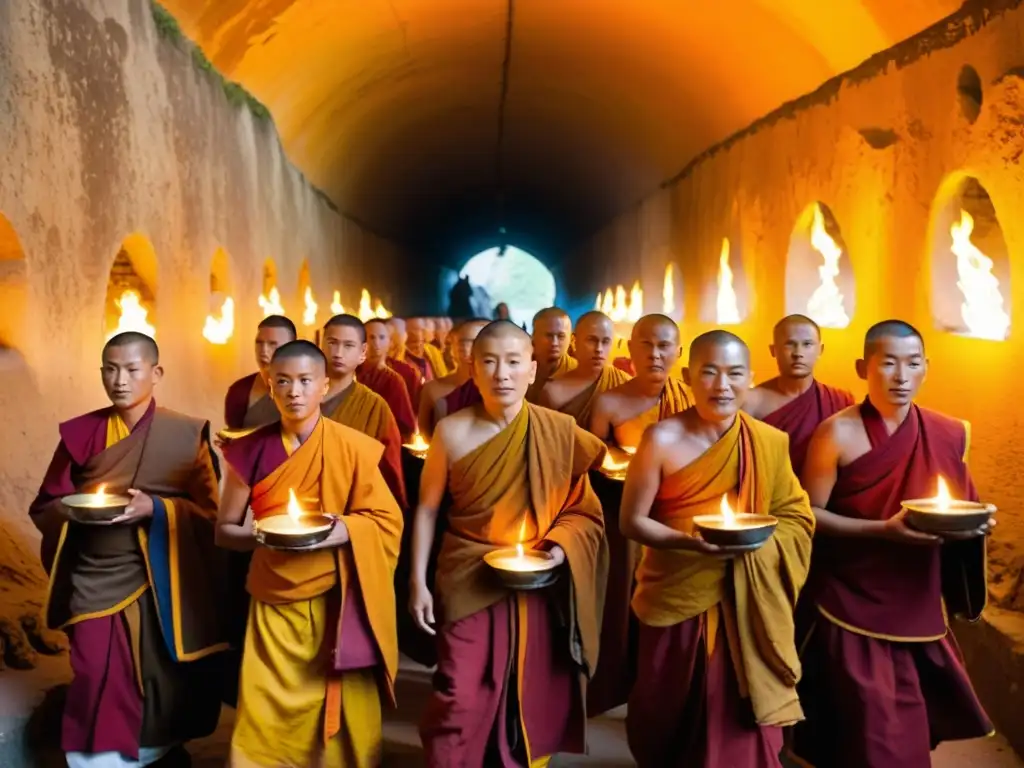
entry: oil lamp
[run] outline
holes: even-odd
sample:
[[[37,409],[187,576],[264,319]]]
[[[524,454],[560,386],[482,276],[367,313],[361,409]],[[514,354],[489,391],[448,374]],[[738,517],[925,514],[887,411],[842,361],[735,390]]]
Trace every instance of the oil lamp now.
[[[934,498],[902,501],[901,506],[907,510],[907,522],[913,527],[919,530],[938,534],[973,530],[980,527],[990,520],[997,508],[991,504],[952,499],[945,478],[939,476],[937,482],[937,494]]]
[[[635,447],[622,446],[617,449],[613,448],[607,452],[599,470],[602,474],[610,479],[618,481],[623,481],[631,459],[636,451]]]
[[[543,588],[555,582],[558,577],[554,559],[548,552],[535,549],[525,550],[522,542],[525,536],[526,520],[525,514],[519,535],[520,542],[514,547],[502,548],[487,553],[483,558],[485,562],[508,589],[531,590]]]
[[[704,540],[713,545],[725,547],[742,547],[752,550],[759,547],[772,536],[779,521],[774,516],[739,513],[733,511],[728,501],[728,496],[724,493],[720,505],[720,515],[698,515],[693,518],[693,522]]]
[[[321,513],[307,513],[303,511],[296,497],[294,489],[290,489],[286,514],[278,514],[261,519],[255,523],[257,540],[265,546],[281,549],[302,549],[321,542],[329,536],[336,522],[335,518]]]
[[[403,448],[407,449],[413,456],[419,459],[425,459],[429,448],[429,443],[422,436],[417,429],[414,433],[412,440],[408,443],[403,444]]]
[[[87,493],[75,494],[63,497],[60,501],[71,511],[71,515],[75,521],[86,524],[108,522],[123,514],[125,509],[131,501],[131,497],[120,494],[109,494],[105,492],[106,485],[102,484],[94,493]]]

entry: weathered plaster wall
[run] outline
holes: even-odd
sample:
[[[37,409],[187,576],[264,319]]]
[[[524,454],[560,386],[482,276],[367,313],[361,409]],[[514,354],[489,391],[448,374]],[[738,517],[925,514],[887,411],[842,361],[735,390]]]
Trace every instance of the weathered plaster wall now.
[[[125,236],[141,232],[155,252],[156,332],[167,374],[157,396],[162,404],[221,422],[221,401],[228,383],[251,368],[251,331],[262,314],[258,306],[264,258],[273,257],[285,306],[297,317],[299,264],[307,258],[322,320],[326,317],[332,289],[341,289],[344,303],[354,305],[363,286],[379,292],[401,259],[400,250],[343,217],[286,160],[272,124],[228,103],[219,83],[195,66],[191,54],[158,35],[147,0],[6,0],[0,3],[0,342],[0,551],[0,639],[4,621],[17,620],[40,604],[44,582],[37,560],[37,537],[25,514],[57,440],[57,422],[106,404],[98,373],[108,274]],[[228,282],[237,307],[235,336],[227,346],[212,346],[200,335],[209,306],[211,260],[219,247],[228,252]],[[19,691],[33,691],[26,672],[0,671],[0,723],[22,706]],[[3,751],[4,731],[0,724],[0,763],[10,766]]]
[[[793,227],[801,211],[814,200],[824,201],[836,217],[851,258],[856,284],[856,310],[848,329],[824,331],[826,351],[820,365],[821,379],[864,392],[852,369],[868,326],[890,315],[911,321],[925,333],[931,365],[921,402],[973,422],[972,469],[983,497],[1000,506],[999,524],[990,551],[993,599],[1001,608],[1024,613],[1024,440],[1024,410],[1020,406],[1020,365],[1024,358],[1024,210],[1024,69],[1024,9],[990,17],[969,16],[929,39],[908,42],[843,81],[776,113],[728,144],[706,155],[637,209],[617,219],[575,255],[593,261],[601,271],[593,289],[642,277],[648,311],[660,311],[662,278],[669,257],[681,268],[684,291],[683,342],[716,324],[702,320],[701,306],[715,295],[720,240],[727,235],[742,258],[750,302],[747,319],[734,329],[751,344],[758,381],[776,373],[768,351],[772,326],[784,313],[786,256]],[[942,182],[960,171],[976,176],[991,195],[1007,246],[1012,283],[1001,288],[1016,324],[1006,342],[975,340],[937,331],[931,315],[930,214]],[[964,64],[976,68],[983,86],[983,104],[973,125],[961,113],[956,81]],[[1012,686],[1005,676],[990,675],[989,699],[1010,697]],[[952,281],[944,290],[954,294],[958,289]],[[985,652],[973,655],[984,664]]]

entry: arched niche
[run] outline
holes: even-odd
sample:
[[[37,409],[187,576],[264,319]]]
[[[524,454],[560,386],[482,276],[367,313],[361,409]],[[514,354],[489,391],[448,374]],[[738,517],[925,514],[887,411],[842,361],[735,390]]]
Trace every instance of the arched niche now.
[[[21,350],[24,330],[28,325],[27,319],[28,299],[27,265],[24,252],[14,226],[0,213],[0,352]]]
[[[930,228],[931,284],[931,308],[936,327],[941,330],[970,337],[1002,341],[1009,337],[1011,318],[1010,262],[1008,250],[994,205],[988,193],[976,177],[957,173],[942,184],[933,205]]]
[[[133,233],[124,239],[111,267],[107,285],[104,313],[105,338],[109,338],[118,333],[129,330],[142,332],[155,338],[157,333],[156,324],[157,274],[158,266],[156,253],[148,239],[143,234]]]
[[[484,316],[490,316],[498,303],[508,304],[511,319],[518,324],[525,324],[530,330],[533,316],[538,310],[554,305],[556,293],[556,282],[553,274],[544,263],[531,254],[514,246],[507,246],[502,249],[495,247],[483,251],[468,259],[460,271],[460,277],[468,279],[477,303],[488,306]]]
[[[223,248],[217,248],[211,260],[209,307],[202,334],[206,340],[215,345],[226,345],[235,333],[235,301],[232,291],[229,256]]]
[[[264,262],[262,271],[261,292],[259,299],[259,304],[264,317],[274,314],[286,315],[286,311],[282,303],[277,281],[277,269],[274,260],[268,257]]]
[[[300,265],[297,284],[298,289],[296,306],[300,308],[296,313],[302,327],[311,333],[317,329],[317,320],[319,312],[319,306],[316,300],[312,287],[311,273],[308,261],[304,259]]]
[[[855,312],[855,279],[851,261],[836,218],[828,207],[817,200],[806,207],[798,217],[791,236],[787,257],[785,275],[786,314],[805,314],[823,328],[847,328]]]
[[[733,227],[733,237],[723,237],[718,240],[712,257],[704,256],[712,267],[705,273],[711,275],[704,290],[700,316],[702,322],[722,326],[736,325],[742,323],[748,316],[750,309],[750,298],[747,273],[742,252],[741,240],[738,236],[738,227]]]

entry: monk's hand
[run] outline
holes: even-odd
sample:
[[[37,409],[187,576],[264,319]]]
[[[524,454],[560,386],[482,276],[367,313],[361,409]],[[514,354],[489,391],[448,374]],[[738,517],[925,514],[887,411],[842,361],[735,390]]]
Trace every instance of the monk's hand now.
[[[435,622],[433,597],[426,585],[413,579],[410,583],[410,591],[409,610],[417,626],[423,631],[432,636],[437,635],[433,626]]]
[[[553,545],[546,550],[554,562],[554,567],[558,567],[562,565],[566,562],[566,555],[563,549],[557,545]]]
[[[887,540],[895,542],[923,546],[934,546],[942,543],[942,538],[932,534],[919,531],[907,524],[906,517],[908,511],[905,507],[897,514],[885,521],[881,531],[881,537]]]
[[[676,531],[678,538],[673,548],[681,550],[690,551],[721,558],[730,558],[739,553],[730,550],[730,548],[712,544],[699,537]]]
[[[234,441],[230,437],[226,437],[217,432],[212,439],[214,446],[218,449],[222,451]]]
[[[130,503],[125,507],[125,513],[111,520],[111,524],[120,524],[140,522],[153,516],[154,506],[152,497],[136,489],[129,489],[127,492],[131,499]]]
[[[309,550],[323,549],[340,547],[350,541],[350,535],[347,527],[341,519],[338,519],[335,524],[331,532],[323,541],[308,547]]]

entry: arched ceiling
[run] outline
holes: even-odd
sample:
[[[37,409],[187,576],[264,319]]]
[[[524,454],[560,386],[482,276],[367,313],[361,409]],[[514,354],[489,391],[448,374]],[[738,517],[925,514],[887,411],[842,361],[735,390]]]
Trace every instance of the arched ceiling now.
[[[289,156],[341,209],[383,234],[409,243],[434,244],[497,234],[499,183],[505,198],[504,220],[512,236],[532,234],[551,243],[569,244],[644,197],[702,151],[791,99],[954,12],[959,0],[341,0],[161,0],[225,76],[240,82],[270,109]]]

